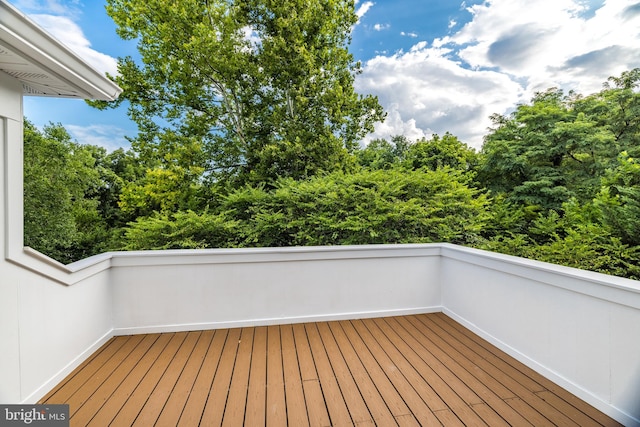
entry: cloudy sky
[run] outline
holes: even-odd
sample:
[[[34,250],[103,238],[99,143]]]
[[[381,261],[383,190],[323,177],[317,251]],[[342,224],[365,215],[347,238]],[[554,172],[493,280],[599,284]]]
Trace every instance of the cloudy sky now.
[[[451,132],[469,145],[479,148],[493,113],[507,114],[519,103],[527,102],[536,91],[557,87],[586,94],[598,91],[609,76],[640,66],[640,0],[496,0],[488,1],[422,0],[359,0],[356,5],[360,19],[353,31],[352,53],[363,63],[363,72],[356,80],[358,92],[376,94],[387,113],[387,118],[368,139],[404,134],[410,139]],[[116,56],[135,55],[135,43],[119,41],[112,22],[104,11],[104,2],[97,0],[8,0],[101,71],[115,73]],[[135,125],[129,122],[124,109],[105,112],[93,110],[80,101],[28,98],[25,102],[25,115],[40,126],[50,121],[63,124],[79,142],[102,145],[110,149],[127,145],[124,135],[135,136]]]

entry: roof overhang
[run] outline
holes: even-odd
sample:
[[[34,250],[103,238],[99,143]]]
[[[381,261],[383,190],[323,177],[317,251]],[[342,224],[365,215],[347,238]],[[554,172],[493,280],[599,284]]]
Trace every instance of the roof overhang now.
[[[114,100],[123,91],[118,86],[45,31],[22,13],[4,0],[0,0],[0,70],[21,81],[24,95],[106,100]]]

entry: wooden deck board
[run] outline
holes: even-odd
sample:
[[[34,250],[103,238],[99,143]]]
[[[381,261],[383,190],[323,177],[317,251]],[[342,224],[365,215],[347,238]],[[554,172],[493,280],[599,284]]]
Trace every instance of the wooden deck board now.
[[[178,427],[191,426],[200,424],[209,394],[222,354],[225,342],[228,335],[229,330],[216,330],[214,334],[209,346],[205,357],[190,394],[178,422]]]
[[[223,417],[222,426],[242,426],[244,422],[246,404],[248,387],[254,335],[254,328],[246,328],[242,330],[239,342],[237,355],[232,374],[227,401]]]
[[[353,424],[346,403],[334,372],[323,344],[316,324],[310,324],[305,326],[311,350],[317,369],[319,381],[321,385],[324,398],[330,418],[330,425],[335,426],[347,426]]]
[[[392,358],[393,356],[398,357],[397,349],[394,354],[388,347],[385,349],[384,342],[379,342],[376,338],[365,326],[360,320],[352,322],[353,327],[360,335],[366,343],[371,353],[393,386],[397,391],[403,400],[407,408],[421,425],[437,426],[440,424],[437,418],[423,399],[419,393],[425,390],[430,394],[424,393],[422,395],[428,398],[429,394],[434,396],[441,400],[425,382],[418,383],[416,388],[413,387],[411,381],[404,375],[408,372],[411,373],[411,368],[406,360],[399,360],[406,363],[404,367],[396,365]],[[443,401],[441,406],[446,407]],[[418,375],[412,375],[413,379]],[[392,352],[392,355],[386,352]]]
[[[99,361],[100,358],[107,359],[111,355],[117,351],[116,346],[122,346],[128,337],[119,337],[120,339],[113,338],[92,354],[75,369],[62,381],[46,394],[41,400],[45,401],[52,398],[55,394],[55,399],[62,400],[67,400],[70,394],[74,393],[91,375],[96,370],[104,363]],[[111,354],[104,358],[107,353]]]
[[[144,427],[157,424],[159,420],[160,415],[166,408],[170,411],[182,411],[184,404],[171,407],[166,406],[169,402],[171,396],[175,396],[175,387],[195,347],[201,333],[195,332],[186,334],[185,338],[168,365],[138,416],[132,426]]]
[[[597,425],[608,425],[612,422],[611,418],[607,416],[593,407],[572,394],[566,392],[561,387],[544,377],[538,374],[530,368],[509,357],[503,358],[504,353],[486,341],[460,325],[452,319],[442,313],[438,313],[433,316],[423,320],[434,321],[439,321],[448,324],[452,328],[463,334],[481,347],[521,372],[523,375],[527,376],[536,384],[543,388],[543,392],[547,390],[557,395],[561,395],[566,402],[579,409],[580,411],[596,421]],[[620,425],[614,421],[614,425]]]
[[[308,415],[309,425],[313,427],[325,427],[331,425],[327,407],[322,393],[316,367],[312,355],[310,346],[304,325],[300,324],[295,324],[293,328],[294,339],[299,363],[300,373]]]
[[[146,335],[143,340],[139,341],[133,350],[100,386],[92,393],[90,401],[81,406],[79,410],[75,412],[74,418],[77,423],[83,425],[88,425],[89,423],[102,408],[103,404],[108,400],[124,381],[157,339],[158,336]]]
[[[357,352],[353,347],[352,342],[345,334],[341,322],[330,322],[329,326],[337,343],[340,348],[350,373],[363,400],[374,422],[378,425],[392,426],[396,424],[394,416],[387,405],[378,388],[365,368],[361,359],[362,355]],[[404,415],[407,411],[402,411],[397,415]],[[387,391],[391,392],[393,388]]]
[[[371,380],[371,384],[376,390],[381,399],[381,403],[386,405],[394,418],[399,419],[412,414],[404,400],[400,394],[395,388],[381,367],[374,354],[370,352],[369,347],[350,322],[342,322],[342,329],[346,340],[351,343],[355,354],[359,357],[362,366],[366,371]]]
[[[357,321],[372,334],[384,349],[387,355],[391,360],[392,364],[390,369],[397,369],[405,378],[420,397],[429,409],[429,411],[434,413],[441,410],[448,410],[448,406],[436,391],[432,388],[431,384],[424,379],[402,352],[401,350],[396,347],[376,324],[373,320],[368,319],[363,321]]]
[[[267,426],[278,426],[286,424],[286,404],[284,386],[284,375],[282,363],[282,352],[280,332],[280,328],[276,326],[269,326],[267,330],[267,377],[266,390],[267,394],[266,423]]]
[[[481,402],[461,381],[440,362],[412,336],[392,319],[375,319],[374,321],[416,369],[427,382],[432,385],[445,403],[460,419],[466,425],[486,425],[472,409],[469,404]]]
[[[296,345],[294,339],[292,325],[283,325],[281,328],[281,334],[283,365],[287,414],[288,424],[294,426],[309,426],[309,420],[307,410],[307,403],[305,399],[301,377]]]
[[[113,372],[116,372],[123,362],[134,352],[136,348],[143,340],[144,336],[132,336],[121,346],[117,352],[113,354],[111,358],[96,371],[93,374],[91,378],[87,381],[72,395],[67,399],[67,403],[73,408],[82,409],[85,404],[91,405],[100,400],[100,396],[96,396],[95,394],[98,387],[109,381],[112,377]]]
[[[579,426],[579,424],[563,413],[539,397],[537,393],[545,391],[545,387],[540,384],[542,377],[489,343],[467,330],[449,322],[445,316],[433,316],[444,322],[437,324],[442,325],[446,324],[446,329],[454,336],[475,350],[479,356],[478,360],[485,359],[498,370],[506,374],[502,379],[508,381],[508,387],[519,397],[529,405],[531,409],[523,408],[522,416],[529,419],[533,416],[532,412],[537,412],[545,415],[548,419],[552,419],[554,423],[566,426]]]
[[[226,338],[215,376],[212,382],[207,401],[204,407],[204,412],[201,420],[201,424],[206,425],[217,426],[221,425],[227,400],[230,385],[241,333],[241,329],[231,329]]]
[[[172,335],[168,334],[156,335],[148,335],[154,339],[154,343],[141,359],[135,361],[136,363],[135,367],[118,387],[111,396],[102,406],[88,423],[87,425],[97,427],[109,425],[127,401],[147,373],[154,362],[164,350]],[[82,425],[80,419],[77,425]]]
[[[183,370],[158,419],[157,424],[162,425],[177,425],[179,420],[186,405],[187,400],[193,388],[198,374],[203,365],[204,359],[213,335],[213,331],[203,331],[198,338],[194,348]]]
[[[92,356],[90,362],[88,361],[82,364],[65,378],[62,382],[44,397],[43,401],[50,399],[54,399],[60,401],[69,402],[74,394],[81,390],[85,383],[92,381],[99,371],[126,343],[132,338],[127,336],[125,337],[116,337],[112,339],[107,343]]]
[[[42,399],[40,403],[70,403],[71,426],[123,426],[132,425],[229,426],[256,425],[279,426],[331,426],[504,425],[549,425],[614,426],[618,423],[515,360],[443,314],[437,314],[261,327],[115,337],[90,357]]]
[[[249,387],[247,393],[247,398],[245,418],[245,425],[255,425],[257,426],[265,424],[266,399],[266,389],[267,343],[267,327],[258,327],[255,331],[254,336],[250,371],[249,378]]]
[[[347,406],[352,420],[355,425],[373,421],[370,413],[345,360],[339,346],[334,337],[327,323],[319,323],[317,326],[329,359],[340,388],[342,392],[342,396]]]
[[[416,328],[415,332],[421,334],[419,340],[433,349],[434,354],[456,373],[459,378],[466,384],[493,410],[489,410],[474,404],[472,408],[490,425],[498,425],[503,421],[495,419],[494,414],[499,413],[501,418],[510,425],[525,426],[533,425],[529,421],[506,403],[504,397],[513,397],[513,393],[507,390],[500,382],[493,380],[492,374],[499,377],[501,373],[495,370],[487,373],[474,363],[473,353],[466,347],[455,347],[449,344],[451,336],[439,335],[433,326],[424,320],[415,317],[407,319],[409,325]],[[491,388],[485,384],[492,384]]]
[[[117,416],[113,419],[112,424],[115,425],[129,426],[133,424],[147,402],[157,384],[161,381],[164,374],[171,361],[185,339],[187,335],[185,332],[178,334],[171,334],[171,338],[167,341],[165,346],[141,380],[135,389],[118,412]]]

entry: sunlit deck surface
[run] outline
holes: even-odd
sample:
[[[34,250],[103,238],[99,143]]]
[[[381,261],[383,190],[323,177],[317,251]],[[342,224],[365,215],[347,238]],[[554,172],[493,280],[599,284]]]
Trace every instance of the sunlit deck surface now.
[[[567,426],[620,425],[613,420],[525,366],[441,313],[372,319],[114,337],[42,399],[41,403],[69,403],[72,426],[152,426],[284,425],[295,426],[401,425],[534,426],[557,425]]]

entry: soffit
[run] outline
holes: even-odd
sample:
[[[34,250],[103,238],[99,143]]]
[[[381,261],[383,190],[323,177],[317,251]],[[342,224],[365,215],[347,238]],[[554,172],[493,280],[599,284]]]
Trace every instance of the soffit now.
[[[22,82],[24,95],[111,100],[116,98],[122,91],[118,86],[88,64],[76,54],[46,32],[14,7],[4,1],[0,0],[0,70]]]

